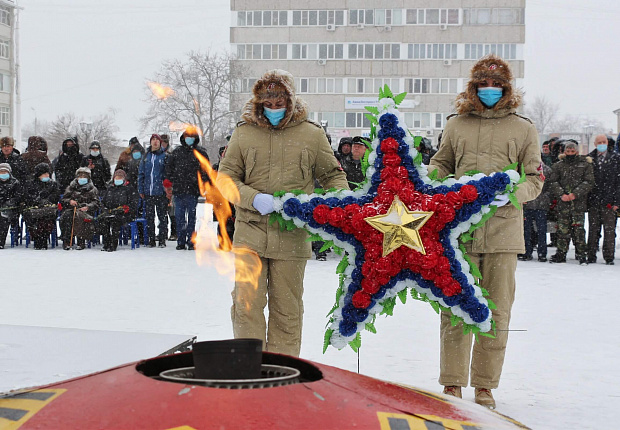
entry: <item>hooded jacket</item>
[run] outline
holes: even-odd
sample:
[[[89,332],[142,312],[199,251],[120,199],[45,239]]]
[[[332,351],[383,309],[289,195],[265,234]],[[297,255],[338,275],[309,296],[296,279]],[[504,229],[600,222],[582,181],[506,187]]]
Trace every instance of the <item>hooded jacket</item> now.
[[[493,172],[499,172],[516,162],[526,175],[526,181],[518,186],[516,194],[517,200],[522,203],[535,199],[542,190],[543,182],[540,176],[541,162],[537,130],[530,120],[516,113],[516,108],[520,105],[522,97],[519,91],[512,88],[513,77],[508,65],[501,58],[491,55],[480,59],[473,68],[466,91],[458,95],[455,104],[458,114],[450,117],[443,132],[440,148],[430,161],[429,172],[436,169],[440,178],[452,174],[459,178],[469,171],[477,170],[487,175]],[[524,253],[523,216],[522,210],[509,203],[497,210],[494,216],[481,227],[474,231],[474,240],[472,244],[472,253],[493,253],[497,252]],[[494,79],[503,85],[503,96],[493,108],[487,108],[480,101],[477,95],[477,84],[485,79]]]
[[[82,166],[82,161],[84,157],[79,151],[79,146],[74,138],[71,137],[64,140],[62,144],[62,153],[58,158],[55,168],[55,177],[61,190],[65,190],[74,179],[76,170]],[[66,144],[70,141],[76,144],[73,146],[70,150]]]
[[[615,206],[620,206],[620,155],[614,152],[607,151],[603,160],[599,162],[600,154],[596,149],[589,154],[593,162],[594,185],[588,196],[588,207],[595,206],[604,206],[608,205]]]
[[[35,167],[31,179],[28,184],[25,199],[26,206],[31,207],[51,205],[55,205],[59,202],[60,196],[60,190],[57,183],[52,180],[43,183],[39,178],[42,174],[47,173],[51,175],[51,169],[47,163],[41,163]]]
[[[132,146],[129,150],[130,157],[127,162],[123,164],[126,167],[122,168],[122,165],[118,164],[116,165],[115,170],[121,169],[126,172],[127,176],[128,185],[132,187],[137,190],[138,188],[139,167],[141,163],[144,158],[145,151],[142,145],[138,142]],[[139,159],[134,159],[132,155],[137,149],[143,156]]]
[[[82,167],[89,167],[91,171],[92,182],[97,189],[102,192],[106,187],[111,178],[111,170],[109,162],[101,153],[96,156],[90,154],[84,157],[81,164]],[[89,166],[92,164],[92,167]]]
[[[136,215],[138,206],[139,196],[135,188],[130,186],[126,183],[120,186],[116,186],[111,180],[101,198],[102,214],[110,214],[117,215],[127,220],[133,219]],[[125,205],[129,207],[129,211],[126,215],[123,211],[118,211],[118,208]]]
[[[234,245],[249,247],[265,258],[292,260],[308,259],[311,255],[311,243],[305,241],[308,236],[304,230],[281,231],[276,223],[269,225],[268,215],[262,216],[253,206],[254,197],[259,193],[272,194],[277,191],[290,190],[301,190],[307,193],[313,193],[315,178],[324,189],[334,188],[348,189],[346,177],[334,155],[321,126],[308,120],[306,103],[295,94],[293,77],[287,72],[280,70],[271,70],[256,82],[253,88],[253,97],[245,104],[242,120],[232,134],[225,158],[221,159],[218,182],[224,174],[231,178],[239,190],[240,200],[236,205],[237,215],[235,223]],[[275,128],[263,114],[262,94],[273,85],[276,88],[284,88],[287,104],[286,115]]]
[[[560,154],[558,162],[553,165],[551,175],[549,179],[550,185],[550,194],[552,199],[557,200],[556,210],[559,212],[565,211],[578,212],[586,212],[587,208],[587,200],[588,194],[594,185],[594,175],[592,161],[592,157],[577,155],[573,161],[569,162],[565,154]],[[561,195],[574,193],[576,200],[565,202],[561,200]]]
[[[209,161],[207,153],[203,148],[198,146],[200,142],[200,137],[196,134],[189,134],[186,130],[180,137],[181,145],[174,149],[168,157],[166,164],[166,175],[173,185],[173,195],[190,195],[198,197],[200,194],[198,179],[199,173],[203,182],[210,182],[207,174],[203,172],[198,159],[194,153],[197,152]],[[190,147],[185,140],[185,136],[191,136],[195,138],[194,144]]]
[[[9,216],[9,218],[18,217],[19,213],[17,207],[23,202],[24,196],[24,190],[22,184],[11,174],[10,178],[5,181],[0,181],[0,208],[13,208],[11,209],[5,209],[1,211]]]

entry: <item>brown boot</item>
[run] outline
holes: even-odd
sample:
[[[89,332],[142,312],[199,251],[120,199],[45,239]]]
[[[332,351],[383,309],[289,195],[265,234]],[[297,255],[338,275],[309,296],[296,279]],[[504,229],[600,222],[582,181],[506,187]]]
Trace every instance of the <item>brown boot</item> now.
[[[443,392],[443,394],[459,398],[462,398],[461,386],[445,386]]]
[[[490,389],[482,388],[475,388],[475,403],[481,405],[490,409],[496,409],[496,404]]]

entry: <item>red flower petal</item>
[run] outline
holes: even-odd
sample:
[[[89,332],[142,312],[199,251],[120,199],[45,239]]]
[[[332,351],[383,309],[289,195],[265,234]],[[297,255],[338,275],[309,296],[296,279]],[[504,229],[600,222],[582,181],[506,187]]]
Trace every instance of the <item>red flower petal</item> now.
[[[361,309],[366,309],[370,304],[372,300],[370,295],[367,293],[361,290],[360,290],[353,294],[352,299],[352,303],[356,308]]]

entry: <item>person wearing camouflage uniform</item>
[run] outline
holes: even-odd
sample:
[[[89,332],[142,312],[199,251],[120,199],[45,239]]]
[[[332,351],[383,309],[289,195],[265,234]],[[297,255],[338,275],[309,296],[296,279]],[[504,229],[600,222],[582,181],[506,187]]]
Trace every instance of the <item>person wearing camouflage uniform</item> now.
[[[551,175],[549,179],[551,198],[557,200],[556,210],[558,219],[557,244],[557,253],[551,257],[550,262],[555,263],[565,263],[570,241],[572,237],[576,251],[576,257],[581,265],[587,265],[586,253],[587,249],[584,225],[588,194],[594,185],[594,178],[592,157],[577,155],[577,144],[568,141],[563,154],[559,156],[559,161],[553,165]]]

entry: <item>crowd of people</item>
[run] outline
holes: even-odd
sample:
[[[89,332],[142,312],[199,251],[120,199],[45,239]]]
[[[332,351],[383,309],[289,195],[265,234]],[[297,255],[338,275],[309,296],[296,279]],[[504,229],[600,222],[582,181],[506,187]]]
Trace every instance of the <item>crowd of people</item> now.
[[[146,229],[138,229],[141,234],[140,241],[149,247],[165,247],[168,240],[177,242],[176,250],[194,249],[192,238],[195,231],[197,202],[200,195],[199,178],[204,182],[210,181],[195,155],[195,150],[208,160],[207,152],[199,145],[200,137],[195,129],[187,129],[180,137],[180,145],[173,149],[168,135],[153,134],[146,150],[136,137],[130,139],[128,147],[121,153],[113,172],[109,161],[102,154],[100,141],[91,141],[87,155],[81,153],[77,137],[68,137],[63,141],[60,154],[52,162],[47,155],[47,142],[42,136],[29,137],[26,153],[22,154],[16,149],[14,140],[10,137],[0,138],[0,249],[4,248],[9,230],[13,232],[11,240],[15,240],[25,231],[22,227],[21,218],[36,250],[47,249],[49,240],[58,220],[63,250],[72,249],[75,240],[77,250],[83,250],[88,242],[100,235],[103,239],[102,251],[116,252],[123,227],[137,218],[146,220]],[[168,236],[169,220],[172,230]],[[159,221],[156,229],[155,214]]]
[[[527,250],[518,257],[523,261],[532,260],[535,246],[539,262],[547,262],[547,246],[556,247],[556,253],[548,260],[553,263],[565,263],[571,239],[575,248],[575,256],[581,265],[596,263],[602,229],[603,233],[602,257],[607,265],[614,265],[615,251],[616,225],[620,203],[620,159],[614,139],[601,134],[595,137],[594,144],[596,148],[587,155],[579,155],[577,141],[553,138],[543,143],[541,157],[543,164],[540,172],[545,178],[544,187],[538,198],[524,204],[524,236]],[[588,216],[587,239],[585,225],[586,212]],[[547,233],[550,233],[551,243],[547,243]]]

